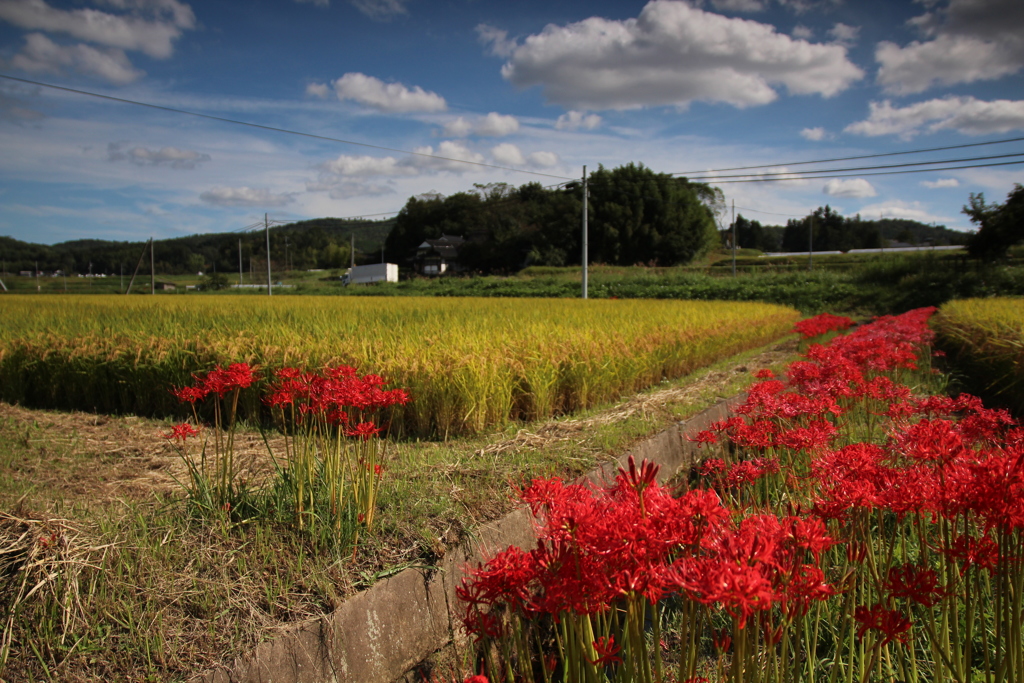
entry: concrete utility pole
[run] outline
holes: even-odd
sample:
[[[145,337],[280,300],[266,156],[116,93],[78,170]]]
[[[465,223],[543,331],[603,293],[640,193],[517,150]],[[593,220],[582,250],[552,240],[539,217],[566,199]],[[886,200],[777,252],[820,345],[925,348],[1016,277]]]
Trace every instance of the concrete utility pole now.
[[[737,242],[736,230],[735,213],[735,203],[733,198],[732,203],[732,276],[736,277],[736,264]]]
[[[808,270],[811,271],[813,266],[813,240],[814,218],[814,213],[812,213],[810,218],[809,237],[809,251]]]
[[[272,279],[270,255],[269,223],[267,214],[265,212],[265,231],[266,237],[267,259],[267,274],[268,296],[272,296]]]
[[[583,168],[582,185],[583,193],[582,216],[582,298],[587,300],[588,296],[588,204],[588,187],[586,167],[584,164]]]

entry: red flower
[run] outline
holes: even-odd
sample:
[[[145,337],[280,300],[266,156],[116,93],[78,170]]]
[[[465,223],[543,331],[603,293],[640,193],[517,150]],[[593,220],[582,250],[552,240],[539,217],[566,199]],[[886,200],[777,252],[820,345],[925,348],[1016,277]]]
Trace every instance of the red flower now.
[[[488,678],[484,675],[479,674],[468,677],[464,681],[464,683],[489,683]]]
[[[379,434],[382,430],[382,428],[378,427],[372,422],[361,422],[354,427],[345,429],[345,434],[350,437],[356,437],[365,441]]]
[[[173,426],[171,432],[162,435],[167,439],[175,439],[179,440],[183,443],[187,438],[195,436],[200,433],[188,423],[181,423],[181,424]]]
[[[811,318],[798,322],[794,327],[795,331],[801,334],[802,338],[806,339],[821,335],[829,331],[849,329],[855,322],[849,318],[841,316],[837,316],[827,313],[823,313]]]
[[[598,656],[596,660],[588,660],[592,664],[596,666],[605,666],[616,663],[621,663],[622,659],[618,655],[621,648],[615,644],[614,636],[603,637],[603,636],[592,642]]]
[[[930,608],[938,603],[945,595],[939,584],[935,570],[908,564],[900,567],[893,567],[889,571],[885,586],[889,590],[893,597],[907,599]]]
[[[169,391],[182,403],[186,402],[194,404],[197,401],[205,398],[209,391],[203,387],[197,386],[188,386],[180,388],[173,388]]]
[[[855,609],[854,619],[861,624],[856,635],[861,639],[868,630],[877,630],[886,635],[881,644],[883,646],[895,640],[906,643],[907,633],[912,628],[912,623],[908,618],[898,611],[885,609],[879,603],[869,608],[860,605]]]

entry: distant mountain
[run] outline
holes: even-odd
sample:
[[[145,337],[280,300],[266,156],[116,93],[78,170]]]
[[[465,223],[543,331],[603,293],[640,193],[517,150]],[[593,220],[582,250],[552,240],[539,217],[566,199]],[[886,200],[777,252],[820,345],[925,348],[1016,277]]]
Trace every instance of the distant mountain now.
[[[354,237],[357,263],[371,263],[379,260],[380,250],[395,221],[390,219],[380,221],[319,218],[269,228],[273,269],[343,268],[348,266],[350,240]],[[7,273],[38,268],[44,271],[62,270],[68,273],[115,274],[132,271],[143,255],[144,272],[148,272],[148,253],[143,253],[146,242],[124,242],[90,239],[81,239],[50,245],[35,244],[0,235],[0,258]],[[240,258],[243,270],[263,273],[266,265],[266,237],[262,229],[244,233],[209,233],[155,241],[152,250],[158,273],[179,274],[203,271],[238,272]]]

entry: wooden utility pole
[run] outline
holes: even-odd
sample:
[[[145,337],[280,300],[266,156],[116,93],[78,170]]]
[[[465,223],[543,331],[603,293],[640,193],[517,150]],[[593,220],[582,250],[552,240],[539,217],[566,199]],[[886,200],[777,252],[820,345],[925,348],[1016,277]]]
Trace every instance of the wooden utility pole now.
[[[732,276],[736,277],[736,265],[737,241],[735,215],[735,203],[733,198],[732,203],[732,209],[731,213],[732,219]]]
[[[586,166],[583,166],[582,186],[583,192],[582,215],[582,253],[581,257],[582,263],[582,299],[588,299],[588,192]]]
[[[813,266],[813,240],[814,218],[814,213],[812,213],[810,218],[809,237],[809,249],[808,270],[811,271]]]
[[[239,268],[239,285],[241,286],[243,283],[243,270],[242,247],[242,242],[240,238],[238,240]]]
[[[150,246],[148,242],[144,247],[132,276],[125,291],[125,296],[129,293],[146,254],[146,248]],[[149,242],[152,243],[152,237]]]
[[[151,236],[149,243],[150,247],[151,269],[151,294],[155,294],[155,269],[154,248],[153,239]]]

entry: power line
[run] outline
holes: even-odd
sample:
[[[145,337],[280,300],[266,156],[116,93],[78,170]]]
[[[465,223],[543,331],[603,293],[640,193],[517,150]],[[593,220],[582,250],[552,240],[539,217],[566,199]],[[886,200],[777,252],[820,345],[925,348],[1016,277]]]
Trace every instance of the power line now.
[[[740,183],[792,181],[806,179],[810,180],[819,179],[867,176],[890,175],[966,169],[1004,166],[1024,164],[1024,160],[1000,162],[985,164],[977,164],[927,169],[914,169],[898,171],[886,171],[859,173],[836,174],[816,176],[805,178],[799,174],[785,174],[791,177],[757,177],[735,180],[716,181],[716,184],[727,184]]]
[[[811,174],[827,174],[851,171],[873,170],[895,168],[903,168],[913,166],[919,166],[936,165],[1009,158],[1024,156],[1024,153],[1006,154],[922,162],[910,162],[906,163],[831,169],[810,170],[798,172],[798,174],[805,177]],[[780,172],[753,174],[752,173],[698,178],[686,178],[700,181],[748,177],[761,178],[776,176],[791,176],[795,174],[791,171],[784,171]],[[920,169],[924,171],[931,171],[937,169]]]
[[[784,166],[804,165],[842,161],[884,157],[902,155],[925,153],[990,145],[1024,141],[1024,137],[1013,138],[991,141],[913,150],[825,159],[749,166],[714,169],[696,170],[672,173],[669,175],[679,175],[702,174],[739,170],[746,170]]]
[[[565,180],[572,180],[563,176],[473,161],[387,147],[287,129],[190,111],[76,89],[0,74],[0,78],[106,100],[110,101],[196,117],[275,132],[315,139],[429,158],[490,168]]]

